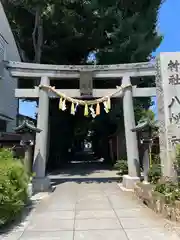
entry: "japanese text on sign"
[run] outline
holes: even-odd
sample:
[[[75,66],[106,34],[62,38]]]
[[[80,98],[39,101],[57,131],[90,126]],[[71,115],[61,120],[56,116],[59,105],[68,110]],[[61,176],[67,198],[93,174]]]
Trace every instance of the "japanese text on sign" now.
[[[180,78],[179,74],[180,70],[180,64],[177,59],[176,61],[175,59],[174,63],[171,59],[168,64],[168,69],[171,73],[171,74],[168,79],[169,79],[169,84],[174,85],[179,85],[180,83]]]
[[[171,118],[175,121],[176,125],[180,120],[180,113],[176,114],[172,113]]]
[[[169,84],[174,85],[179,85],[180,83],[180,79],[179,74],[176,74],[169,76]]]

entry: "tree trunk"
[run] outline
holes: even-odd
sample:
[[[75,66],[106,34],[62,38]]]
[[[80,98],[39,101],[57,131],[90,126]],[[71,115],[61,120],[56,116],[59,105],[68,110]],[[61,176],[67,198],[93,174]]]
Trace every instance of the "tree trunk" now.
[[[39,6],[37,6],[36,9],[35,18],[34,29],[32,35],[34,51],[34,62],[36,63],[40,63],[41,61],[42,52],[43,38],[43,20],[41,15],[42,11],[41,7]],[[40,84],[40,80],[39,79],[35,79],[35,85],[39,85]]]
[[[40,6],[37,6],[36,10],[35,19],[34,29],[32,35],[34,51],[35,55],[34,58],[34,62],[36,63],[40,63],[41,61],[42,50],[43,38],[43,22],[41,14],[41,10]]]

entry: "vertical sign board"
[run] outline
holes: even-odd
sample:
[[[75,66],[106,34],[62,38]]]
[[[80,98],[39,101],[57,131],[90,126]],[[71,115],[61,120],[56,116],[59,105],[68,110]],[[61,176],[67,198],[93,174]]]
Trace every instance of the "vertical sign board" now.
[[[80,95],[83,97],[92,97],[93,91],[93,72],[91,71],[81,71],[80,74]]]
[[[160,140],[161,162],[164,176],[168,176],[169,177],[174,176],[173,160],[174,146],[174,142],[178,142],[180,139],[180,53],[175,52],[173,53],[160,53],[157,59],[156,66],[157,71],[156,82],[158,110],[158,118],[160,127],[159,132],[160,130]]]

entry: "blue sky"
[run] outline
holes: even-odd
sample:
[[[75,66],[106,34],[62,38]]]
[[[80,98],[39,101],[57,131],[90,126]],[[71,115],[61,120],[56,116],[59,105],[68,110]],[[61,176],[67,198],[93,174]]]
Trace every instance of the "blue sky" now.
[[[160,10],[159,16],[158,27],[159,32],[164,35],[164,39],[159,48],[157,49],[155,54],[157,54],[160,52],[169,52],[180,51],[180,0],[166,0],[164,4],[162,6]],[[31,117],[34,117],[35,112],[36,108],[35,107],[35,103],[31,102],[25,103],[27,102],[20,102],[20,107],[19,109],[20,113]],[[156,103],[152,108],[156,113]]]
[[[180,26],[179,28],[180,20],[180,12],[179,14],[180,8],[180,0],[166,0],[164,4],[162,6],[160,10],[159,17],[158,25],[158,29],[160,32],[164,37],[163,41],[159,47],[156,51],[155,55],[156,55],[160,52],[173,52],[180,51]],[[155,103],[151,108],[156,114],[157,112],[156,103],[156,99],[154,98],[153,100]]]

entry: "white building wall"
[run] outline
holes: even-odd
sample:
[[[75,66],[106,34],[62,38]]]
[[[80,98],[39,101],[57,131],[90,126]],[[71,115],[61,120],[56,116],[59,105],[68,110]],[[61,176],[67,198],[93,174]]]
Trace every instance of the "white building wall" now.
[[[0,79],[0,113],[8,116],[14,119],[9,121],[8,120],[7,129],[8,132],[12,132],[14,127],[16,126],[16,118],[18,111],[18,101],[19,100],[14,97],[15,93],[15,88],[17,88],[17,80],[11,77],[10,77],[9,73],[5,68],[2,72],[2,68],[0,66],[0,75],[2,76]],[[0,33],[1,41],[4,42],[5,47],[4,52],[4,58],[1,50],[0,59],[0,64],[2,64],[2,60],[21,61],[15,41],[14,37],[7,19],[3,8],[1,2],[0,3]],[[2,43],[1,46],[2,48]]]

